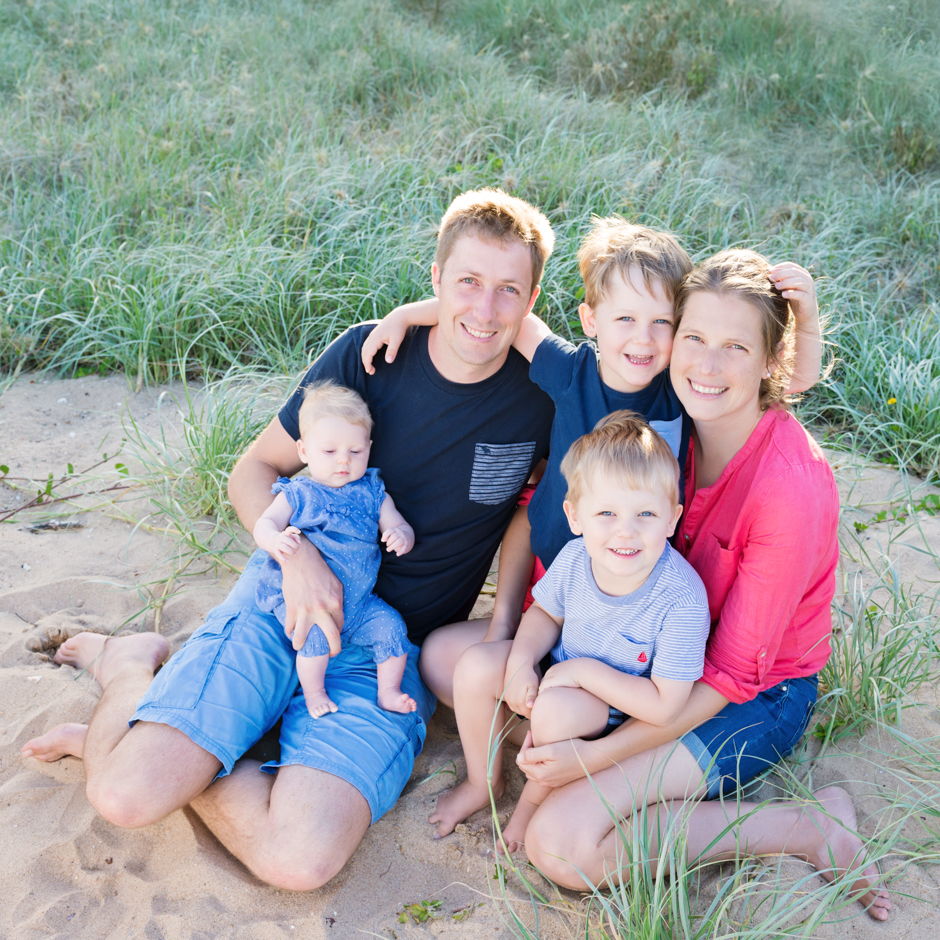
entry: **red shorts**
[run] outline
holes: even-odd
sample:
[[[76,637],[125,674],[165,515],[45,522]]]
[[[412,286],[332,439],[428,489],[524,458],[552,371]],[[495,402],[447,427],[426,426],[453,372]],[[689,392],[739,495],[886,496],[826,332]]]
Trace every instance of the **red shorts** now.
[[[533,570],[526,596],[523,608],[524,613],[535,601],[531,590],[545,574],[546,570],[539,558],[535,557]],[[537,484],[526,484],[519,496],[517,506],[528,506],[536,489]]]

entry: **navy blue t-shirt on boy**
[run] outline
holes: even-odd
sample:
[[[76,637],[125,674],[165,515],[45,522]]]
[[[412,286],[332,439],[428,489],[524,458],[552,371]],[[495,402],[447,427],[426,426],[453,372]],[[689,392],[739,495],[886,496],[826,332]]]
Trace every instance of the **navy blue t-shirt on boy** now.
[[[622,393],[609,388],[600,377],[596,347],[589,341],[576,346],[556,335],[541,341],[532,360],[529,375],[555,402],[555,419],[552,427],[550,452],[547,467],[529,506],[532,551],[547,569],[565,544],[575,538],[561,509],[568,487],[560,469],[560,463],[574,441],[592,430],[598,421],[613,411],[629,409],[638,413],[664,438],[677,458],[680,468],[684,468],[691,431],[691,421],[683,411],[670,381],[668,369],[657,375],[647,387],[635,393]]]
[[[361,360],[361,345],[376,324],[354,325],[334,341],[315,362],[278,415],[281,425],[293,439],[299,438],[298,415],[305,386],[328,378],[359,393],[369,406],[374,421],[370,466],[377,468],[399,511],[415,531],[415,547],[402,557],[384,551],[374,593],[400,612],[408,627],[409,638],[418,645],[435,627],[467,619],[486,578],[493,557],[516,507],[518,494],[538,462],[547,455],[554,408],[551,401],[528,377],[528,362],[512,348],[501,370],[479,383],[463,384],[448,381],[433,367],[428,350],[428,326],[410,329],[392,365],[376,355],[372,377],[365,372]]]

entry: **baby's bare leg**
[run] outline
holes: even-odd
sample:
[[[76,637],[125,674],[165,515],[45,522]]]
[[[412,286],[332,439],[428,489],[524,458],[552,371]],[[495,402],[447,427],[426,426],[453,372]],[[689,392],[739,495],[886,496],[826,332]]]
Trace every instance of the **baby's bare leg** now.
[[[308,657],[298,655],[296,659],[296,668],[305,697],[307,707],[311,717],[316,719],[328,713],[337,711],[337,706],[327,695],[324,684],[324,678],[329,659],[329,655],[324,655]]]
[[[386,710],[402,713],[408,713],[416,711],[417,705],[414,699],[401,690],[401,683],[407,660],[407,655],[403,654],[396,657],[392,657],[377,665],[378,690],[377,699],[379,706]]]
[[[609,706],[594,695],[579,688],[554,687],[539,693],[532,711],[531,726],[534,747],[574,738],[595,738],[608,726]],[[530,780],[526,784],[511,818],[503,833],[503,842],[510,853],[517,851],[524,843],[526,830],[537,809],[553,789]]]
[[[436,839],[449,834],[461,822],[490,803],[490,784],[487,779],[491,732],[501,741],[507,721],[516,722],[499,702],[507,659],[512,645],[511,641],[495,641],[475,645],[466,650],[458,661],[453,686],[455,708],[460,738],[467,764],[467,780],[439,795],[435,812],[429,818],[429,822],[437,824]],[[502,794],[504,785],[501,763],[501,747],[497,747],[493,758],[492,789],[497,800]]]

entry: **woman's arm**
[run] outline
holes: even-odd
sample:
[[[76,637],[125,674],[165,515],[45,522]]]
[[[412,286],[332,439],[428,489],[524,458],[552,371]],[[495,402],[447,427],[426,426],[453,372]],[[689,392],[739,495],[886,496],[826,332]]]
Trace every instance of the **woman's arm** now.
[[[630,757],[676,740],[688,731],[715,716],[729,701],[701,680],[694,684],[687,703],[679,718],[667,725],[657,726],[631,718],[610,735],[594,741],[574,740],[555,743],[536,748],[531,746],[531,733],[517,756],[517,764],[528,778],[550,787],[560,787],[589,773],[594,774]]]

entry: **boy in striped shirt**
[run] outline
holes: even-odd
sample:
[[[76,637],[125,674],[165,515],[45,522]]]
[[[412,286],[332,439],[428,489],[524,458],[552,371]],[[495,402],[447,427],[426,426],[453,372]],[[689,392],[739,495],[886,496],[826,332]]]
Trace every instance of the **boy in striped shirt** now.
[[[521,715],[530,719],[534,746],[575,738],[591,739],[603,736],[631,715],[649,723],[667,725],[685,706],[694,681],[701,677],[710,619],[704,584],[688,563],[667,543],[680,516],[678,464],[668,444],[635,413],[620,410],[602,419],[594,430],[575,441],[560,466],[569,487],[563,507],[575,539],[567,543],[533,591],[536,602],[525,612],[514,640],[477,645],[459,661],[455,678],[456,715],[468,768],[468,779],[439,798],[438,812],[448,829],[489,802],[490,729],[499,729],[498,742]],[[503,835],[510,852],[524,842],[526,826],[549,790],[530,780]],[[491,784],[497,798],[503,791],[500,747],[496,747]],[[458,694],[460,686],[475,690],[469,696]]]

